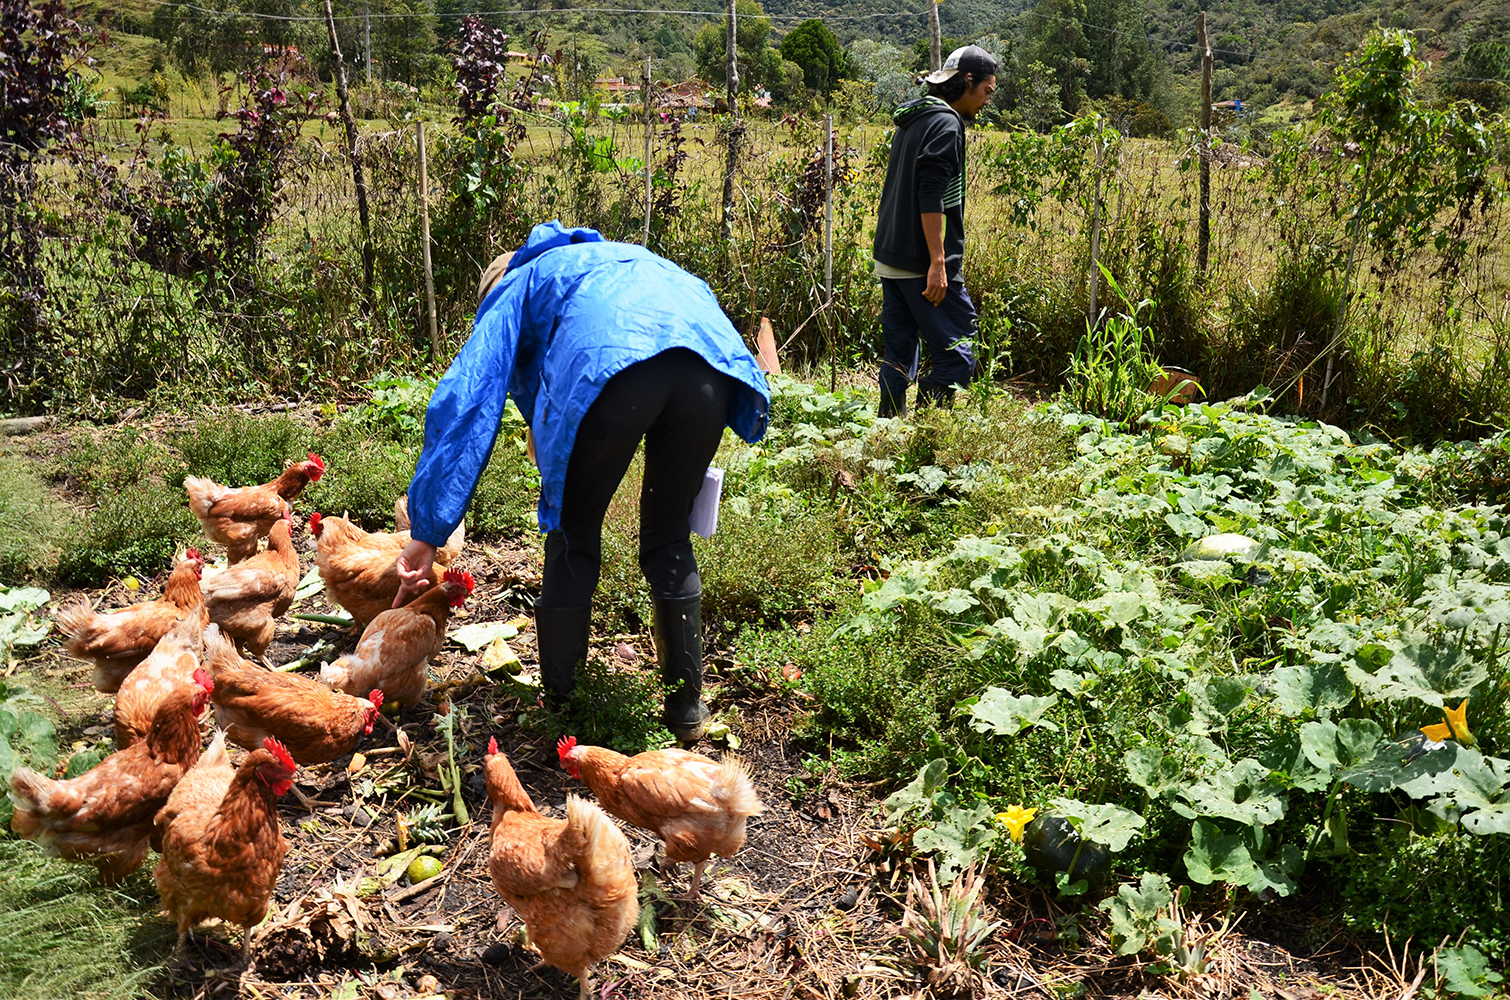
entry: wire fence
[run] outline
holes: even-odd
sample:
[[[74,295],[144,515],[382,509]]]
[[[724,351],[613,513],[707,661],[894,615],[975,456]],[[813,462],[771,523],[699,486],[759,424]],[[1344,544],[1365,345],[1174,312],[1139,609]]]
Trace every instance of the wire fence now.
[[[107,396],[147,397],[165,392],[303,393],[352,390],[382,371],[441,366],[469,332],[478,272],[495,254],[518,245],[533,224],[553,218],[634,243],[644,238],[646,128],[650,131],[651,248],[707,280],[737,326],[752,338],[762,315],[770,318],[795,368],[831,358],[865,364],[879,353],[879,288],[871,273],[871,243],[887,148],[887,130],[866,122],[839,125],[834,142],[832,295],[824,294],[824,156],[821,124],[803,119],[743,121],[730,240],[721,239],[720,192],[730,122],[708,113],[610,114],[560,106],[522,115],[524,135],[492,182],[478,143],[454,126],[429,129],[432,244],[442,357],[431,359],[419,210],[418,161],[413,125],[400,122],[362,134],[357,148],[370,186],[375,288],[365,289],[350,159],[337,131],[309,118],[272,195],[273,219],[243,281],[216,282],[164,249],[176,236],[120,208],[119,187],[151,190],[157,215],[187,227],[215,196],[213,175],[186,180],[211,153],[182,147],[110,122],[94,127],[92,159],[53,162],[39,175],[37,200],[48,216],[43,254],[47,338],[29,372],[8,374],[11,391],[35,407]],[[1204,276],[1194,270],[1195,147],[1162,141],[1124,141],[1097,173],[1086,143],[1074,168],[1040,169],[1032,184],[1059,187],[1023,215],[1024,180],[1000,165],[1008,136],[978,129],[970,134],[965,277],[982,319],[977,352],[987,372],[1053,383],[1086,327],[1091,264],[1085,201],[1095,178],[1102,193],[1099,262],[1113,277],[1112,311],[1139,309],[1162,359],[1196,369],[1215,394],[1281,382],[1325,336],[1327,279],[1321,257],[1342,238],[1339,205],[1320,194],[1300,212],[1277,212],[1269,164],[1247,151],[1217,150],[1212,187],[1212,264]],[[1498,355],[1510,312],[1503,209],[1496,202],[1467,221],[1473,252],[1449,275],[1430,248],[1401,261],[1376,260],[1363,286],[1369,349],[1402,358],[1446,349],[1454,366]]]

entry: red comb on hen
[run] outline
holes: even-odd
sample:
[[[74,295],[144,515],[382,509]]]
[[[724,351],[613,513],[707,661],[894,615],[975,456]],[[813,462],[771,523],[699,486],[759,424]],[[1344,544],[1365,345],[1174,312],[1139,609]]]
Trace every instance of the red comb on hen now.
[[[317,512],[310,514],[309,521],[309,528],[312,534],[319,538],[321,530],[322,515]]]
[[[573,736],[563,736],[559,741],[557,746],[558,756],[562,762],[567,760],[570,753],[577,745],[577,739]]]
[[[274,737],[268,736],[263,740],[263,746],[275,759],[290,776],[296,771],[296,764],[286,747]]]
[[[490,739],[487,750],[487,755],[495,755],[499,753],[499,749],[497,744],[496,737],[490,737]]]
[[[193,674],[193,681],[206,693],[213,693],[215,685],[212,676],[202,667],[197,667]]]
[[[184,556],[185,560],[191,560],[199,563],[202,565],[205,561],[204,557],[200,550],[194,548],[190,548],[185,551]]]
[[[375,708],[381,709],[384,700],[382,691],[379,689],[373,689],[368,696],[368,700],[371,701]]]
[[[308,454],[307,466],[308,465],[313,467],[306,470],[312,482],[318,482],[325,471],[325,463],[319,455],[312,452]]]
[[[475,582],[473,576],[468,572],[451,569],[446,571],[442,577],[445,582],[457,584],[465,588],[466,592],[469,594],[475,590]]]

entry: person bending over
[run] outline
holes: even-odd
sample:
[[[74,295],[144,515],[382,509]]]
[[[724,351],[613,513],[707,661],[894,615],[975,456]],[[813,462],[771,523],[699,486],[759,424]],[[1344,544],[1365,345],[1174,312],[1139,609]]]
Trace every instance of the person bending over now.
[[[461,521],[493,448],[507,396],[514,399],[533,436],[541,479],[539,522],[546,539],[542,590],[535,610],[540,672],[548,701],[559,708],[573,689],[576,668],[587,656],[591,600],[599,579],[603,516],[642,439],[646,448],[640,507],[639,563],[653,593],[653,645],[668,690],[663,722],[681,741],[696,740],[706,728],[709,710],[702,701],[701,586],[689,533],[689,515],[726,425],[751,444],[765,433],[770,395],[763,373],[704,282],[640,246],[607,241],[592,229],[568,229],[555,222],[535,226],[523,248],[495,260],[483,273],[472,334],[435,390],[427,410],[423,448],[409,492],[412,540],[396,561],[402,587],[397,602],[426,585],[434,553]]]

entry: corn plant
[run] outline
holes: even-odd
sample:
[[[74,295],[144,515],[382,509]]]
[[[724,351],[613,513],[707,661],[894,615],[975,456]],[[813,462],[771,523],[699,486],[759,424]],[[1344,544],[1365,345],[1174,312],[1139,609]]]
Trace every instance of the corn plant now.
[[[1068,399],[1079,410],[1102,418],[1120,427],[1131,428],[1138,417],[1161,400],[1150,392],[1150,387],[1165,374],[1153,353],[1152,334],[1140,321],[1139,314],[1149,304],[1145,301],[1134,303],[1123,292],[1111,273],[1103,266],[1101,271],[1110,288],[1123,302],[1125,311],[1100,323],[1088,322],[1086,334],[1079,340],[1066,373]]]

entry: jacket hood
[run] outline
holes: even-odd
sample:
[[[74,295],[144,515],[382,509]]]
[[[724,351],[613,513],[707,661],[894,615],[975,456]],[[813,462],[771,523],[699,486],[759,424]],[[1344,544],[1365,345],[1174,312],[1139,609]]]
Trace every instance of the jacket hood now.
[[[900,129],[908,128],[941,112],[957,115],[956,111],[940,98],[931,96],[921,98],[901,104],[893,111],[893,124]]]
[[[514,254],[506,271],[513,271],[549,250],[575,243],[604,242],[604,238],[598,231],[588,228],[565,228],[557,220],[535,225],[523,246]]]

